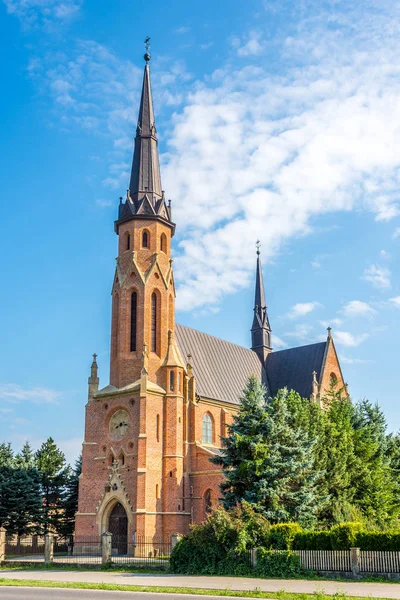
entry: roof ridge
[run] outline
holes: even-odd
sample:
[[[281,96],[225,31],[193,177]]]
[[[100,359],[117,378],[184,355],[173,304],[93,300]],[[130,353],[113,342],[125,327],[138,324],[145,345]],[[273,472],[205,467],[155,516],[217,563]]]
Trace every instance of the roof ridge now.
[[[309,344],[304,344],[300,346],[296,346],[282,349],[281,350],[273,351],[270,353],[275,355],[279,353],[284,352],[291,350],[295,350],[303,348],[308,348],[312,346],[324,345],[328,342],[324,341],[320,341],[322,342],[316,342]]]

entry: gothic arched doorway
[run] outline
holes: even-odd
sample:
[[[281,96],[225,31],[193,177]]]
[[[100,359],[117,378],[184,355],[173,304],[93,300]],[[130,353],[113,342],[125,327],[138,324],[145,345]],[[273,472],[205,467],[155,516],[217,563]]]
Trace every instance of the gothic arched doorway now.
[[[128,520],[126,511],[120,502],[117,502],[112,511],[109,518],[109,530],[112,534],[112,547],[113,553],[120,555],[127,554],[128,542]]]

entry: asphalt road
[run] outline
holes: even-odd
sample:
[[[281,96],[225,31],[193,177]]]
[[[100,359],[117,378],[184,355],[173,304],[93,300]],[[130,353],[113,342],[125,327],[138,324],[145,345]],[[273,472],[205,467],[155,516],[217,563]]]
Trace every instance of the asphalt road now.
[[[46,588],[3,587],[0,587],[0,600],[129,600],[204,600],[217,600],[218,597],[214,596],[171,594],[156,593],[134,592],[111,591],[101,590],[89,590]]]

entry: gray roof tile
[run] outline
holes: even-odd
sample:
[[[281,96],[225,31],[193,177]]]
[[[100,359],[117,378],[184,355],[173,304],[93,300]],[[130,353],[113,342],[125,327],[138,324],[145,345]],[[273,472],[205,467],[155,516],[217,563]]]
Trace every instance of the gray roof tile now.
[[[244,388],[250,375],[254,375],[265,382],[265,373],[257,354],[251,350],[202,332],[177,324],[175,332],[176,340],[180,351],[185,362],[188,354],[192,354],[192,361],[193,371],[196,378],[197,393],[202,397],[238,404]]]
[[[268,355],[266,363],[267,375],[270,395],[274,396],[278,390],[284,387],[295,390],[304,398],[309,398],[312,390],[312,372],[316,371],[318,380],[320,376],[327,342],[313,344],[274,352]]]

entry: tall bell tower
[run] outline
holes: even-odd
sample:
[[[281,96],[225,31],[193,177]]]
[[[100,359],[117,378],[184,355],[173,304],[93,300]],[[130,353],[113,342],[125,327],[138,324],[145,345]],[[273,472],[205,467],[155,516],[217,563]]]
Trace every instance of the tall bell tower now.
[[[79,509],[76,519],[77,535],[100,533],[113,527],[119,538],[143,535],[166,539],[173,532],[186,530],[190,515],[183,512],[183,465],[185,448],[184,419],[184,365],[174,339],[175,319],[175,292],[171,254],[171,241],[175,231],[170,203],[166,203],[160,177],[157,134],[155,124],[150,77],[150,57],[147,44],[142,91],[135,139],[130,182],[125,201],[121,198],[115,228],[118,238],[118,253],[112,289],[112,309],[110,371],[110,384],[101,390],[90,381],[89,400],[86,409],[85,440],[83,446],[83,464],[79,490]]]
[[[110,383],[119,388],[132,382],[132,377],[140,377],[142,353],[146,347],[149,358],[149,375],[154,380],[168,346],[168,330],[174,331],[174,287],[171,254],[171,241],[175,228],[171,213],[171,205],[167,206],[161,186],[157,134],[155,125],[150,78],[150,54],[146,50],[143,84],[135,141],[130,181],[125,202],[120,202],[118,219],[115,223],[115,230],[119,237],[117,264],[113,287]]]

